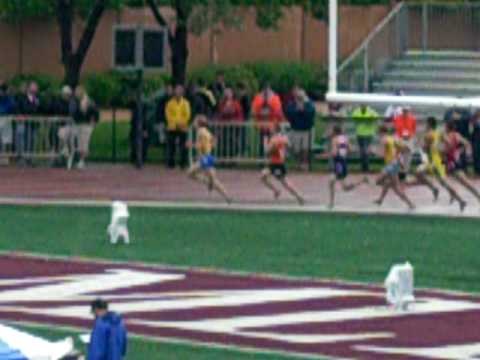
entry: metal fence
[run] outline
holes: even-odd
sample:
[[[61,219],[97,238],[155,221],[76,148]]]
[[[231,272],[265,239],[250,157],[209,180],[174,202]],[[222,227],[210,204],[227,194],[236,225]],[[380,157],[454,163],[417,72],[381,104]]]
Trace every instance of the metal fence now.
[[[388,65],[394,60],[400,58],[410,49],[426,51],[431,50],[447,50],[480,51],[480,4],[465,2],[446,3],[430,2],[406,3],[402,2],[396,5],[389,14],[367,37],[362,43],[338,68],[338,87],[339,91],[362,92],[370,92],[374,81],[380,78]],[[348,19],[340,19],[340,21],[348,21]]]
[[[213,122],[209,123],[209,127],[215,138],[215,145],[213,150],[213,154],[219,164],[262,164],[267,162],[268,157],[265,148],[265,141],[270,137],[270,133],[253,121],[237,123],[233,122]],[[309,165],[311,161],[310,156],[314,142],[314,129],[307,131],[304,137],[300,136],[295,137],[295,132],[291,130],[288,123],[284,123],[283,132],[290,138],[289,158],[294,160],[300,157],[302,148],[307,155]],[[196,140],[196,132],[193,126],[189,133],[189,140],[193,145]],[[194,145],[190,149],[190,163],[194,162],[197,154]]]
[[[72,119],[64,117],[12,116],[0,117],[0,157],[3,162],[18,161],[37,161],[42,160],[53,161],[61,156],[62,151],[68,151],[68,154],[72,154],[74,145],[73,128],[73,123]]]

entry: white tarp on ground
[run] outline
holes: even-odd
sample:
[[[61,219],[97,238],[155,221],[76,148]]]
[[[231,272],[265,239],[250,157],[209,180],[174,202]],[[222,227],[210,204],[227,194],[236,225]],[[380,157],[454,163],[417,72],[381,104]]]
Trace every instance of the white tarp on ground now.
[[[73,340],[70,338],[57,342],[50,342],[41,338],[34,336],[22,331],[17,330],[11,327],[0,324],[0,360],[58,360],[71,353],[74,349]]]

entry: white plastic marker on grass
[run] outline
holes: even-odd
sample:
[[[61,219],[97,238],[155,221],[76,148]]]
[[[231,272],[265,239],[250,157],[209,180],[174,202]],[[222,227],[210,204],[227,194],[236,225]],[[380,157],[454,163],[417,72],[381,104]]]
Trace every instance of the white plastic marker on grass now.
[[[17,360],[59,360],[68,355],[72,354],[74,350],[73,339],[69,338],[59,342],[50,342],[40,338],[4,325],[0,325],[0,359]]]
[[[412,265],[408,262],[404,264],[399,264],[392,266],[385,281],[386,295],[387,303],[393,306],[397,310],[407,310],[408,306],[415,301],[414,296],[414,277]]]
[[[125,244],[129,244],[130,240],[128,228],[127,223],[128,223],[129,213],[128,208],[126,203],[119,201],[115,201],[112,205],[112,212],[111,221],[107,231],[109,235],[111,244],[116,244],[120,241],[123,240]]]

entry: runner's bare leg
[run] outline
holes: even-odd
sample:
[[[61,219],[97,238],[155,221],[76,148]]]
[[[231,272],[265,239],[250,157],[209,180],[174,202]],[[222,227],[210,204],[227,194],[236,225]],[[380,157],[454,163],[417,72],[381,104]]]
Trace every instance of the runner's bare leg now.
[[[305,201],[301,194],[299,192],[293,185],[289,180],[289,179],[285,177],[281,180],[280,181],[280,182],[286,190],[296,198],[300,205],[303,205]]]
[[[466,174],[462,171],[455,172],[457,173],[452,174],[453,178],[463,186],[470,192],[480,201],[480,194],[477,189],[473,186],[467,178]]]
[[[278,199],[281,193],[280,190],[275,187],[271,181],[272,176],[269,170],[267,169],[266,169],[262,171],[262,174],[261,179],[265,186],[271,190],[273,192],[275,199]]]
[[[219,180],[216,175],[216,173],[214,169],[208,169],[207,172],[207,176],[211,184],[213,189],[217,191],[227,202],[227,203],[231,203],[232,199],[228,194],[225,188],[221,182]]]

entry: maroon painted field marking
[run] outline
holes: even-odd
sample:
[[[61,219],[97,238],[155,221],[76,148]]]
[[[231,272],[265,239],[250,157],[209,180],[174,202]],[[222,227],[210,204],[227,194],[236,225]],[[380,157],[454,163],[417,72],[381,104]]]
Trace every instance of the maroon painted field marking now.
[[[480,299],[470,295],[421,290],[416,293],[418,301],[409,312],[399,313],[385,306],[382,288],[378,287],[328,281],[301,280],[263,276],[255,276],[134,264],[62,259],[50,259],[28,256],[2,255],[0,259],[0,321],[18,321],[46,325],[87,328],[92,324],[88,307],[90,300],[100,295],[110,300],[114,309],[124,314],[130,333],[154,339],[166,339],[257,350],[352,359],[467,359],[480,352]]]

